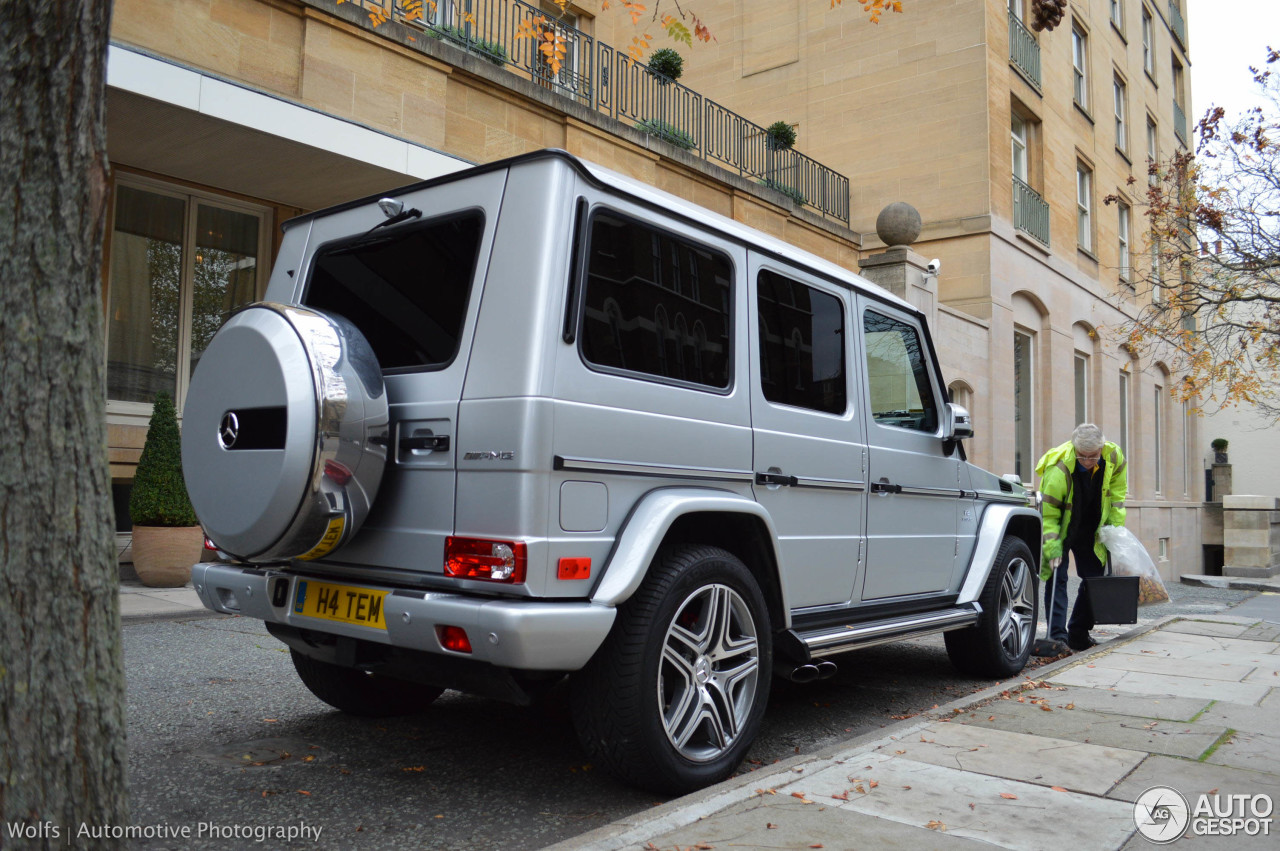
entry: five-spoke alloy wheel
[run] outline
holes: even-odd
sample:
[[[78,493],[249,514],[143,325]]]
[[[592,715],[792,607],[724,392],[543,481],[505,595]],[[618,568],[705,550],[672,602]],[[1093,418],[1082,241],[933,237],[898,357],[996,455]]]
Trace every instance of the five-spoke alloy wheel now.
[[[1031,550],[1023,539],[1010,536],[1003,541],[979,599],[983,612],[977,624],[971,627],[945,633],[945,642],[949,657],[959,670],[975,676],[1001,678],[1017,674],[1025,666],[1034,640],[1038,608],[1037,575]]]

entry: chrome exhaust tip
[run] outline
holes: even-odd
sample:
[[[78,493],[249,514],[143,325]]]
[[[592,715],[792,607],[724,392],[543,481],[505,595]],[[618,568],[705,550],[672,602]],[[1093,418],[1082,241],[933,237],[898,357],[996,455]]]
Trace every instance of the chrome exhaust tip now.
[[[818,679],[825,680],[834,676],[837,671],[837,667],[836,663],[825,660],[820,662],[816,665],[818,672]]]
[[[812,664],[803,664],[796,667],[790,671],[783,673],[783,676],[790,681],[798,683],[808,683],[816,680],[820,677],[819,666]]]

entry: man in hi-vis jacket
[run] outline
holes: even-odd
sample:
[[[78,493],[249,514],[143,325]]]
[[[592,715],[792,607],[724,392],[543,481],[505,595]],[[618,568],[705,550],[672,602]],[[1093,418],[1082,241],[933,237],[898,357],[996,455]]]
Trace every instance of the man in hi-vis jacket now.
[[[1067,619],[1067,566],[1063,558],[1069,551],[1078,577],[1102,576],[1108,553],[1096,534],[1103,525],[1124,526],[1127,488],[1126,462],[1118,445],[1106,441],[1097,425],[1087,423],[1077,426],[1069,441],[1047,452],[1037,464],[1042,502],[1043,530],[1040,578],[1045,582],[1045,603],[1048,625],[1048,646],[1038,642],[1037,655],[1052,656],[1066,652],[1066,647],[1079,651],[1097,644],[1088,634],[1095,624],[1086,586],[1081,584],[1069,623]]]

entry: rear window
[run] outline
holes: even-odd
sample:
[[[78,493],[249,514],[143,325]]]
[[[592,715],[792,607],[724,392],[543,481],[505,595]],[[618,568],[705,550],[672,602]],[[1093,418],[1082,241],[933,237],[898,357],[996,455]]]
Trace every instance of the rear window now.
[[[730,312],[732,267],[728,256],[651,226],[608,213],[596,213],[591,222],[583,322],[582,349],[585,359],[596,366],[718,389],[728,388],[731,379]]]
[[[458,216],[390,229],[326,247],[317,254],[303,304],[342,316],[356,325],[366,337],[384,371],[438,368],[449,364],[456,355],[471,290],[483,228],[483,216],[477,211]]]

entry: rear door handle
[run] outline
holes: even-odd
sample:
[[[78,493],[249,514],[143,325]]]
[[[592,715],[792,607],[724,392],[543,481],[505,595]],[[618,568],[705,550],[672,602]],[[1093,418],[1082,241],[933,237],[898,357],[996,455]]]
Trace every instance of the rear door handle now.
[[[775,472],[757,472],[755,475],[755,483],[758,485],[773,485],[794,486],[799,483],[797,477]]]
[[[447,451],[450,446],[450,439],[448,435],[417,435],[403,438],[398,442],[401,450],[416,451]]]

